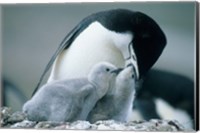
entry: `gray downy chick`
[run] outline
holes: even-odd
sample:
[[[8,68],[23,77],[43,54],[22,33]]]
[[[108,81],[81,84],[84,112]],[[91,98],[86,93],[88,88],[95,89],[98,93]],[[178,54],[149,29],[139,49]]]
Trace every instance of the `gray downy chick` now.
[[[72,79],[57,81],[47,84],[42,87],[38,91],[30,100],[25,103],[23,107],[23,111],[27,114],[28,119],[34,121],[66,121],[71,122],[77,120],[85,120],[92,109],[95,105],[97,101],[103,97],[107,92],[110,86],[110,83],[114,81],[111,80],[115,80],[116,74],[111,72],[117,68],[108,62],[102,62],[95,65],[91,70],[87,78],[76,79]]]
[[[108,92],[104,97],[100,99],[92,110],[89,114],[87,120],[93,123],[99,120],[104,120],[113,119],[113,120],[125,122],[128,121],[128,118],[132,110],[133,101],[135,97],[135,73],[132,65],[128,67],[124,68],[118,75],[116,78],[115,84],[112,89],[108,91]]]

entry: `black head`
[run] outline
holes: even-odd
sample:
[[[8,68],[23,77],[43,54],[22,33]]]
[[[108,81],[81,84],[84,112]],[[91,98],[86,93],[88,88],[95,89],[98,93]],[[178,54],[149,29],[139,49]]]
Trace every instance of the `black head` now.
[[[92,21],[97,21],[99,22],[108,29],[112,31],[124,33],[122,32],[128,32],[126,31],[133,33],[134,37],[132,41],[132,46],[135,52],[137,59],[139,69],[140,77],[141,78],[153,65],[157,60],[161,54],[166,44],[166,38],[163,32],[157,23],[151,18],[143,13],[139,12],[134,12],[129,10],[121,9],[117,9],[113,10],[105,11],[94,14],[87,18],[92,19]]]

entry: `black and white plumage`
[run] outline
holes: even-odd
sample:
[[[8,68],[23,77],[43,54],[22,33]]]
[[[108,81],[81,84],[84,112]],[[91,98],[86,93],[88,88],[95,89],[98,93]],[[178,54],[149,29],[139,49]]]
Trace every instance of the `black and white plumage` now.
[[[23,112],[27,114],[28,119],[34,121],[60,121],[58,122],[66,121],[71,122],[77,120],[86,120],[89,113],[93,108],[98,100],[102,98],[107,92],[111,86],[111,85],[115,80],[116,75],[113,71],[117,68],[108,62],[102,62],[95,65],[91,70],[88,75],[88,77],[76,79],[68,79],[56,81],[45,85],[28,101],[24,104],[23,108]]]
[[[194,128],[195,111],[194,104],[194,98],[195,100],[194,93],[194,82],[190,79],[180,74],[175,73],[162,70],[158,70],[152,69],[147,74],[143,80],[143,84],[141,85],[140,89],[137,94],[136,98],[134,102],[135,109],[139,110],[139,111],[142,115],[144,120],[149,120],[153,118],[158,119],[160,118],[165,119],[173,119],[177,120],[184,126],[190,129],[190,128]]]
[[[124,9],[114,9],[116,10],[111,10],[99,12],[91,15],[82,20],[63,40],[51,59],[46,67],[46,68],[40,79],[40,80],[33,94],[36,92],[42,80],[46,73],[53,64],[53,66],[48,82],[53,82],[51,81],[67,78],[76,78],[86,76],[93,65],[101,61],[106,61],[111,63],[119,67],[123,67],[131,63],[136,69],[136,74],[137,78],[141,78],[152,66],[160,56],[166,44],[166,40],[165,36],[163,32],[159,26],[153,19],[141,12],[136,12]]]

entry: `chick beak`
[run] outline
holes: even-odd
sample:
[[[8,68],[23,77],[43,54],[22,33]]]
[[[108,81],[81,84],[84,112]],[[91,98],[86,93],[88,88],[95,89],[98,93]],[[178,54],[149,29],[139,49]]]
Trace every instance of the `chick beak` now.
[[[120,68],[116,69],[110,72],[113,73],[114,73],[118,75],[123,69],[124,68]]]

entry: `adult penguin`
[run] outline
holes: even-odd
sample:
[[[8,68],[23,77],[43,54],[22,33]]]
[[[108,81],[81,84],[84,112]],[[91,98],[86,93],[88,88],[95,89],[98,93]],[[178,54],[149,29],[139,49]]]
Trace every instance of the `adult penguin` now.
[[[157,23],[151,18],[143,13],[139,12],[132,11],[124,9],[116,9],[112,10],[104,11],[92,14],[84,19],[65,37],[52,57],[46,67],[33,94],[36,92],[49,68],[53,65],[50,76],[47,82],[53,82],[51,81],[67,78],[72,78],[85,77],[88,73],[92,67],[92,66],[101,61],[106,61],[111,63],[118,67],[123,67],[129,65],[133,65],[136,71],[136,75],[137,79],[141,79],[147,72],[157,60],[161,54],[166,44],[166,38],[163,32]]]

